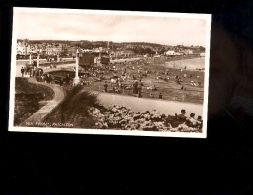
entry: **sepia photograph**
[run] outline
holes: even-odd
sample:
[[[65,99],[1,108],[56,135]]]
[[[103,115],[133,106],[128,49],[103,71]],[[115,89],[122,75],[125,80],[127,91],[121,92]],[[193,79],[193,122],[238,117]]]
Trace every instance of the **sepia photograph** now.
[[[208,93],[211,28],[211,14],[176,13],[99,10],[86,10],[14,7],[13,12],[13,24],[12,41],[9,112],[9,131],[25,132],[92,134],[179,137],[206,138],[207,133]]]

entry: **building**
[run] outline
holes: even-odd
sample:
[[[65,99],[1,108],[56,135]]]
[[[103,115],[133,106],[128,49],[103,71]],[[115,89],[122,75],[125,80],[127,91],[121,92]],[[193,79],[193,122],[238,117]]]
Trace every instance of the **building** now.
[[[20,42],[16,44],[16,53],[19,54],[24,54],[24,48],[21,44],[21,42]]]
[[[41,49],[37,43],[33,44],[31,44],[30,47],[30,53],[40,53],[41,50],[39,49]]]
[[[122,55],[126,57],[131,57],[135,55],[135,52],[130,50],[126,50],[125,52],[124,50]]]
[[[111,51],[110,54],[112,57],[130,57],[135,55],[135,52],[130,50],[118,50],[114,51]]]
[[[76,52],[77,48],[76,46],[69,46],[71,47],[67,47],[67,54],[71,55],[72,56],[76,56]]]
[[[193,50],[189,49],[188,49],[185,51],[187,55],[189,55],[193,54]]]
[[[59,44],[58,47],[58,53],[61,54],[67,54],[68,52],[68,48],[71,47],[67,44]]]
[[[122,56],[124,51],[122,50],[116,50],[118,51],[114,51],[114,57],[121,57]]]
[[[104,55],[102,56],[101,57],[101,61],[100,59],[101,64],[106,64],[110,63],[110,57],[108,55]]]
[[[170,56],[174,56],[175,55],[175,51],[173,50],[167,50],[169,51],[165,52],[165,55]]]
[[[95,65],[97,63],[96,61],[96,57],[94,55],[87,53],[80,53],[79,56],[79,65],[84,67],[91,66]]]
[[[24,42],[19,41],[16,45],[16,53],[22,55],[29,55],[30,51],[30,45],[26,42],[22,41]]]

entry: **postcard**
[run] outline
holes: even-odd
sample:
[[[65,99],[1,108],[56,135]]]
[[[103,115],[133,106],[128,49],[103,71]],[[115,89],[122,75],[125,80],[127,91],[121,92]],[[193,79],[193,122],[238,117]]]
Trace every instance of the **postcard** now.
[[[207,132],[207,117],[211,24],[211,14],[165,13],[129,11],[61,9],[15,7],[13,11],[13,22],[9,118],[9,131],[18,132],[31,132],[54,133],[123,135],[140,136],[206,138]]]

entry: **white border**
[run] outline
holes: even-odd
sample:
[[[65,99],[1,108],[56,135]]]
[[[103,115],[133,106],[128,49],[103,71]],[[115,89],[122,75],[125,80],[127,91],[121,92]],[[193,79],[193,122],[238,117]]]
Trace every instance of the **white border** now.
[[[60,133],[83,134],[96,134],[119,135],[142,136],[167,137],[178,137],[201,138],[207,138],[207,123],[208,103],[209,71],[210,51],[211,29],[211,14],[201,14],[171,13],[149,12],[127,11],[120,11],[98,10],[90,10],[68,9],[35,8],[17,7],[13,7],[13,23],[12,44],[11,67],[10,89],[9,112],[9,131],[18,132],[29,132],[52,133]],[[88,14],[121,15],[143,16],[164,17],[205,19],[206,23],[205,65],[204,97],[203,110],[203,133],[174,132],[162,132],[140,131],[114,130],[104,130],[86,129],[64,128],[54,128],[32,127],[15,127],[13,123],[14,119],[14,105],[15,87],[16,65],[16,46],[18,22],[18,15],[20,12],[41,13],[55,13],[78,14]]]

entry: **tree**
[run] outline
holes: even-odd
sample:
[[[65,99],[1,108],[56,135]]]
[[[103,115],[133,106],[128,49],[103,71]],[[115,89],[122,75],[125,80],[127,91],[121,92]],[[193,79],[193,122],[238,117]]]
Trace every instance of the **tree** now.
[[[201,52],[205,52],[205,48],[202,46],[199,47],[200,51]]]

